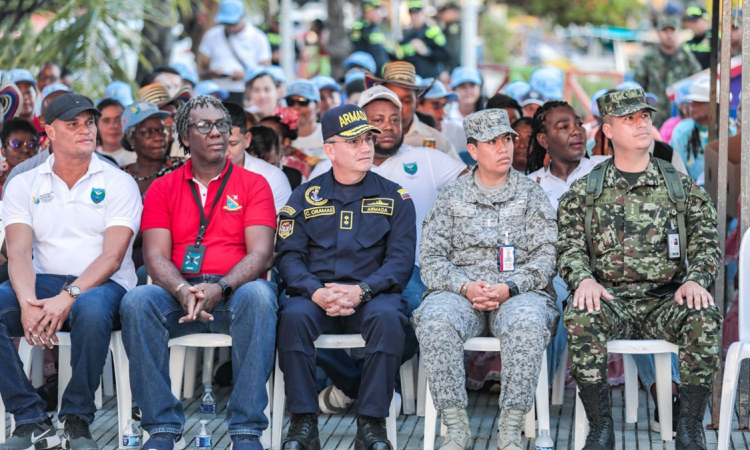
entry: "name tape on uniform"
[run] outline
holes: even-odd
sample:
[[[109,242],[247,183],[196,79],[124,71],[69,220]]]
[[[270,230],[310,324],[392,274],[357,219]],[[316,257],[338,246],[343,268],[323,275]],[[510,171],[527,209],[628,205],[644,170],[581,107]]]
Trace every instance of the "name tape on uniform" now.
[[[376,198],[372,199],[363,199],[362,202],[361,213],[370,213],[388,215],[392,215],[394,206],[394,200],[389,198]]]

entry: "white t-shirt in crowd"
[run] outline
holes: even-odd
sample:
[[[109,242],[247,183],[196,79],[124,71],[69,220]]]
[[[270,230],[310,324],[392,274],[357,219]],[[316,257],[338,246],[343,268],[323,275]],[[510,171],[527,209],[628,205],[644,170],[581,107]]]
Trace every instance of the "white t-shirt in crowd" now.
[[[210,58],[209,68],[224,73],[228,75],[236,71],[244,72],[254,69],[262,62],[271,61],[272,57],[271,46],[265,34],[246,20],[244,29],[239,33],[226,37],[224,25],[214,26],[205,33],[198,50],[202,54]],[[222,88],[232,92],[245,92],[245,84],[243,80],[233,81],[229,77],[212,79]],[[230,44],[236,53],[243,61],[239,62],[229,47]]]
[[[610,156],[595,155],[588,158],[584,158],[580,161],[579,166],[574,169],[568,177],[566,182],[552,175],[548,168],[543,167],[527,176],[536,182],[542,187],[549,199],[553,207],[557,210],[560,199],[575,181],[589,174],[595,166],[609,158]]]
[[[322,131],[322,127],[320,123],[316,123],[314,131],[310,135],[303,137],[299,137],[292,142],[292,146],[300,150],[309,155],[324,159],[328,159],[323,150],[324,142]]]
[[[8,184],[3,201],[3,220],[6,227],[13,224],[22,223],[32,227],[34,235],[32,251],[34,271],[38,274],[48,274],[80,276],[102,252],[105,230],[110,227],[121,226],[130,228],[134,233],[120,268],[110,279],[129,290],[135,287],[137,281],[132,256],[132,245],[140,226],[142,208],[141,197],[137,184],[131,176],[119,169],[103,162],[98,158],[92,157],[86,173],[70,190],[64,181],[53,172],[55,157],[54,153],[43,164],[32,170],[19,175]]]
[[[123,148],[121,148],[113,152],[108,152],[104,151],[102,147],[98,146],[96,149],[96,152],[114,159],[118,166],[120,167],[135,163],[137,159],[137,154],[133,151],[129,151]]]
[[[435,148],[440,151],[447,154],[456,160],[461,161],[456,149],[448,139],[436,129],[421,122],[416,114],[409,129],[404,131],[403,140],[404,144],[416,147],[424,147],[426,139],[431,139],[435,141]]]
[[[287,203],[292,191],[287,177],[281,169],[265,161],[245,153],[244,168],[249,171],[260,175],[264,177],[268,183],[272,191],[274,197],[274,201],[277,213]]]
[[[407,145],[402,145],[398,152],[386,160],[378,166],[373,165],[371,171],[403,187],[410,195],[415,205],[417,233],[416,265],[419,260],[419,245],[423,221],[435,202],[443,187],[455,180],[462,171],[466,169],[466,165],[462,161],[457,161],[441,151],[423,147],[414,147]],[[316,166],[310,176],[310,180],[327,172],[332,166],[331,161],[326,159]]]

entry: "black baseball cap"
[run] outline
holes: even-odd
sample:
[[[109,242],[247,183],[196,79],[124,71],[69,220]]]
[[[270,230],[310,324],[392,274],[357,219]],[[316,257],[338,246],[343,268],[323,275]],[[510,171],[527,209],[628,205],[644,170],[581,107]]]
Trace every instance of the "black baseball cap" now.
[[[382,132],[379,129],[369,124],[366,114],[363,109],[358,106],[350,104],[347,104],[333,108],[326,112],[322,120],[322,132],[324,140],[337,135],[347,139],[351,139],[369,131],[379,134]]]
[[[72,119],[82,112],[89,111],[95,116],[101,116],[100,112],[88,98],[77,94],[69,93],[71,94],[65,94],[57,98],[50,103],[47,108],[44,115],[45,123],[50,124],[57,119],[65,121]]]

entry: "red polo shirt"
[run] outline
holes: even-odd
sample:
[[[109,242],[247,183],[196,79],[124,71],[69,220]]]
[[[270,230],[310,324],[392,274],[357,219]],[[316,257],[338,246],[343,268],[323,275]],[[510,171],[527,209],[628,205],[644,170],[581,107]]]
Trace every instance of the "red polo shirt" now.
[[[223,193],[212,213],[202,244],[207,247],[200,274],[226,275],[247,253],[244,231],[248,226],[263,225],[276,229],[276,212],[272,192],[264,177],[238,167],[234,167]],[[195,244],[200,221],[200,214],[190,187],[193,182],[192,159],[179,169],[154,181],[148,190],[145,198],[141,230],[159,228],[171,230],[172,239],[172,261],[180,270],[187,245]],[[208,216],[220,185],[231,163],[228,163],[220,176],[209,184],[203,213]]]

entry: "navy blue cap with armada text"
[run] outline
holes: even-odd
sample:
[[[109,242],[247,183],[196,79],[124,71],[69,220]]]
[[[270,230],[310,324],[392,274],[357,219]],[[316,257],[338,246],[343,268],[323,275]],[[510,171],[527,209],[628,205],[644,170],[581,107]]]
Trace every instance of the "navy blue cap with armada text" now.
[[[366,114],[361,107],[351,104],[348,104],[333,108],[326,112],[321,122],[322,128],[322,132],[324,140],[337,135],[347,139],[352,139],[368,131],[380,134],[381,130],[369,124]]]

